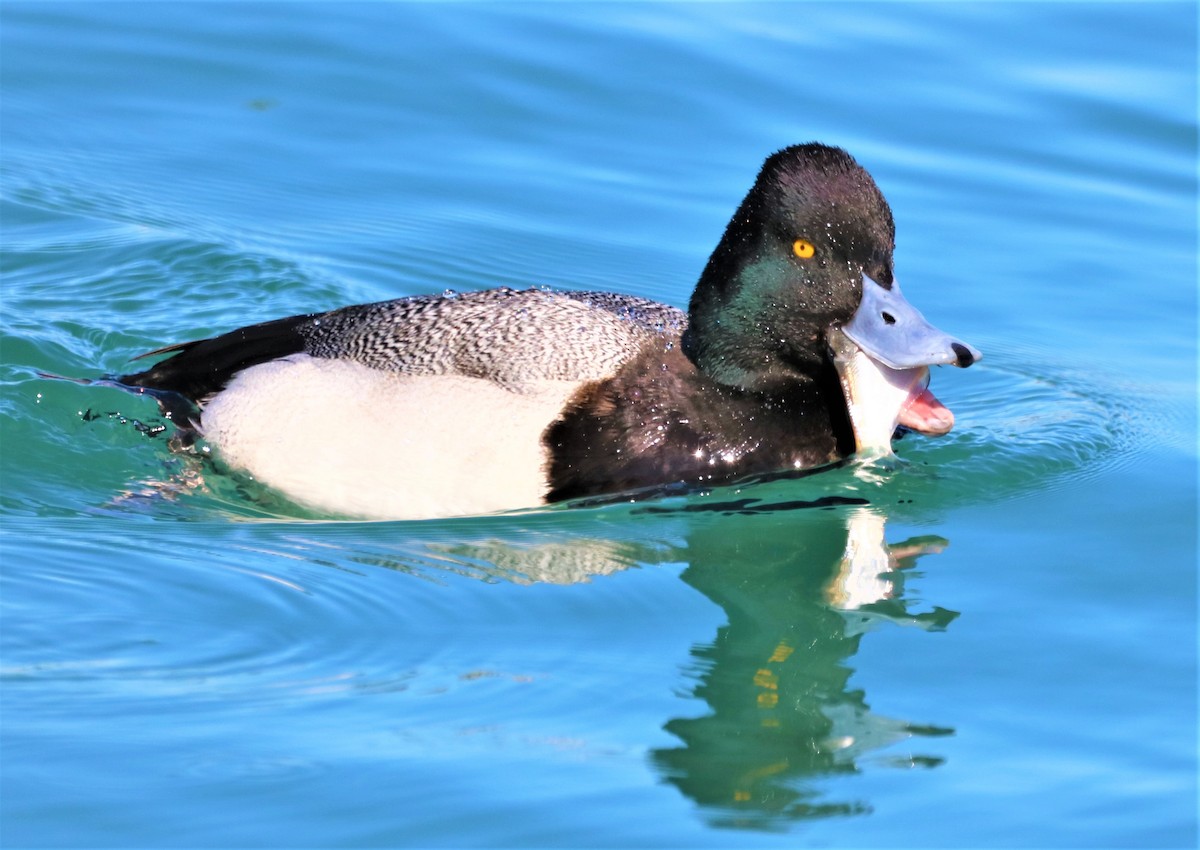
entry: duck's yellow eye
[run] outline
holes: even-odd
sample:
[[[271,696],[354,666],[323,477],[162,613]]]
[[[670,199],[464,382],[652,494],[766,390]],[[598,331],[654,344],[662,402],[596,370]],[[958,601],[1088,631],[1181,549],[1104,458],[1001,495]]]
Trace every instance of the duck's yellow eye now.
[[[809,241],[802,239],[797,239],[793,244],[793,251],[796,256],[802,259],[807,259],[813,257],[815,253],[815,246]]]

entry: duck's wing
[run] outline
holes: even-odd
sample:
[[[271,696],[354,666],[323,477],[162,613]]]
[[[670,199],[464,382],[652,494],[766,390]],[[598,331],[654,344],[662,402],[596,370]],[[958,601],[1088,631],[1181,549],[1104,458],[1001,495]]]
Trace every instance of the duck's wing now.
[[[255,365],[295,354],[357,362],[377,369],[408,374],[452,374],[489,379],[506,386],[541,380],[598,380],[608,376],[648,343],[674,344],[687,322],[684,312],[647,299],[605,292],[496,289],[469,293],[411,297],[285,318],[246,327],[215,337],[172,345],[141,356],[171,355],[147,369],[115,378],[119,383],[151,392],[162,401],[181,398],[195,407],[220,390],[240,371]]]
[[[542,380],[596,380],[610,375],[649,341],[677,338],[687,321],[682,311],[646,299],[603,292],[495,289],[454,295],[414,297],[338,310],[315,319],[303,332],[307,341],[305,352],[314,356],[352,360],[379,369],[409,374],[452,374],[489,379],[505,385]]]

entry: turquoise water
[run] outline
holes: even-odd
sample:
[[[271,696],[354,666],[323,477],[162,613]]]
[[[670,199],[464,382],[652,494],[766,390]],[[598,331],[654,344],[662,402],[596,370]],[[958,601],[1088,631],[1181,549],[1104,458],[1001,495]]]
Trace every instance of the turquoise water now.
[[[3,242],[0,838],[5,846],[258,846],[1193,847],[1197,841],[1196,6],[1188,3],[586,4],[5,4],[0,9],[0,145]],[[938,371],[933,384],[960,424],[943,439],[904,438],[897,468],[863,468],[649,502],[420,523],[332,522],[170,452],[155,405],[113,389],[46,379],[119,373],[144,350],[278,316],[415,293],[535,284],[612,289],[680,305],[765,154],[812,139],[845,146],[874,174],[896,212],[898,273],[908,296],[936,323],[986,352],[976,368]]]

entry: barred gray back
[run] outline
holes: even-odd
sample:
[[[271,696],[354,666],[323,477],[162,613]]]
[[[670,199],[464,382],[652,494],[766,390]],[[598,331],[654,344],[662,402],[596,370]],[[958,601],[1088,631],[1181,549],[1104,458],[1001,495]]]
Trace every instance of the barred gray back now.
[[[458,374],[511,384],[529,380],[595,380],[608,376],[642,346],[657,340],[664,345],[676,340],[688,323],[685,312],[644,298],[605,292],[501,289],[411,297],[336,310],[314,317],[299,329],[309,355],[327,358],[348,358],[378,369],[409,374]]]

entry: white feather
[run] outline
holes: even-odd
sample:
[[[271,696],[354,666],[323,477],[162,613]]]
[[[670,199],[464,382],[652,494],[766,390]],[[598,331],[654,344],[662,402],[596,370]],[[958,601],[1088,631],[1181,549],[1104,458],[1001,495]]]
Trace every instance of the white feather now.
[[[244,369],[204,407],[201,425],[204,437],[228,466],[241,470],[299,503],[321,511],[367,518],[409,519],[484,513],[538,505],[547,491],[546,452],[540,439],[580,383],[571,381],[533,382],[510,388],[487,380],[453,375],[413,376],[377,370],[349,361],[296,355]]]

